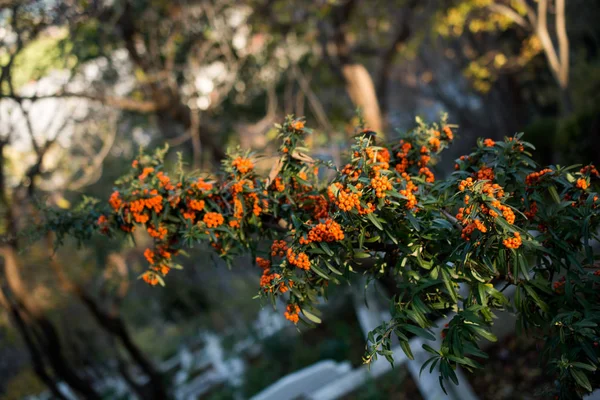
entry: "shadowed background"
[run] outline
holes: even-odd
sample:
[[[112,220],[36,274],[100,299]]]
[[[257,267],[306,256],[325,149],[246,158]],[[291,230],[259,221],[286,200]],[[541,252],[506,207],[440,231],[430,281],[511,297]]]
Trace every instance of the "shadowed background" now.
[[[133,243],[120,243],[97,237],[84,250],[69,242],[55,255],[50,235],[34,242],[20,234],[39,219],[37,204],[70,210],[85,194],[106,201],[115,180],[126,171],[141,146],[149,150],[169,143],[171,166],[180,151],[188,167],[212,171],[233,145],[272,154],[273,125],[289,114],[304,116],[315,131],[309,142],[315,156],[342,161],[359,109],[368,127],[390,140],[414,124],[415,115],[434,120],[444,110],[458,127],[456,142],[435,168],[436,176],[450,173],[454,159],[469,150],[478,136],[496,139],[522,131],[537,148],[536,158],[541,164],[599,162],[600,136],[600,3],[581,0],[329,0],[305,1],[247,0],[0,0],[0,397],[10,400],[47,392],[59,396],[63,386],[85,398],[116,398],[107,378],[122,380],[130,397],[163,399],[167,393],[206,372],[208,367],[184,368],[186,354],[202,349],[206,331],[219,337],[225,354],[247,338],[256,338],[254,350],[244,353],[245,371],[238,382],[222,382],[206,391],[201,398],[248,398],[284,375],[323,359],[347,360],[359,367],[365,343],[346,288],[335,288],[324,326],[300,334],[287,325],[264,341],[262,331],[278,324],[260,313],[261,303],[250,300],[258,290],[259,271],[243,258],[233,269],[218,267],[209,250],[200,248],[181,261],[185,269],[169,276],[166,288],[149,288],[136,279],[143,270],[142,252],[149,239],[142,235]],[[472,382],[481,398],[511,398],[527,396],[544,383],[533,360],[537,344],[511,337],[498,345],[488,371]],[[418,392],[405,371],[369,384],[348,398],[416,398]],[[510,374],[501,367],[512,357],[508,352],[526,354]],[[163,366],[175,357],[175,368]],[[271,168],[268,159],[258,166]]]

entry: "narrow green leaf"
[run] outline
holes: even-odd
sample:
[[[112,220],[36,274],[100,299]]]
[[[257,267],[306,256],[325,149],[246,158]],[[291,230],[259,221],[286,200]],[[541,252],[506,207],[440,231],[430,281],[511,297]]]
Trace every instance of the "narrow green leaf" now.
[[[433,354],[440,355],[440,352],[437,350],[433,348],[429,345],[424,343],[422,346],[422,348],[429,352]]]
[[[478,335],[492,342],[496,342],[497,340],[496,336],[489,331],[484,328],[472,325],[467,325],[470,329],[474,330]]]
[[[589,392],[591,392],[592,388],[590,383],[587,377],[583,372],[576,369],[570,369],[570,372],[573,377],[579,386],[583,387],[583,388]]]
[[[310,266],[311,270],[312,270],[324,279],[329,280],[330,278],[325,272],[320,269],[315,265],[311,263]]]
[[[548,190],[551,196],[557,205],[561,203],[561,201],[556,188],[554,185],[550,185],[548,188]]]
[[[334,273],[338,275],[343,275],[343,273],[334,267],[333,266],[333,265],[326,260],[324,260],[325,263],[328,268],[329,269]]]
[[[419,327],[412,325],[407,324],[402,326],[403,329],[418,336],[426,339],[429,340],[435,341],[435,336],[430,332],[420,327]]]
[[[414,228],[417,232],[420,231],[421,228],[419,223],[415,216],[410,212],[407,212],[406,215],[409,221]]]
[[[587,370],[593,372],[597,370],[597,368],[596,367],[592,365],[579,362],[573,362],[572,364],[573,366],[578,368]]]
[[[414,360],[414,356],[410,348],[410,346],[408,342],[406,341],[402,341],[401,340],[400,345],[402,349],[406,355],[410,360]]]
[[[381,224],[374,215],[373,213],[368,213],[370,214],[367,214],[368,219],[380,230],[383,230],[383,226]]]
[[[332,256],[334,254],[330,247],[324,242],[319,242],[319,245],[327,255]]]
[[[302,313],[311,321],[317,324],[319,324],[323,321],[320,318],[306,310],[307,309],[302,309]]]
[[[369,258],[371,257],[370,253],[364,252],[362,252],[358,251],[360,252],[354,252],[354,258]]]
[[[528,284],[524,284],[523,286],[525,289],[527,293],[534,301],[542,311],[547,312],[549,312],[549,307],[539,296],[535,289]]]
[[[437,356],[432,356],[434,357],[431,357],[422,365],[420,369],[419,375],[420,377],[423,371],[427,366],[438,358]]]

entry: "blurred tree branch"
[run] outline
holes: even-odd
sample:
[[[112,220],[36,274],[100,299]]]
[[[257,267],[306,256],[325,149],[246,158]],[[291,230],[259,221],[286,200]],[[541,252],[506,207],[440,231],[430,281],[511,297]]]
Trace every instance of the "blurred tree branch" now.
[[[573,110],[571,98],[569,91],[569,42],[566,29],[565,6],[565,0],[556,0],[554,9],[555,17],[555,25],[557,41],[557,48],[553,43],[548,25],[548,0],[537,0],[537,13],[534,9],[526,0],[517,0],[516,3],[526,10],[528,22],[515,10],[503,4],[494,1],[489,7],[491,11],[499,13],[508,17],[521,27],[529,30],[539,38],[551,72],[556,81],[559,88],[562,108],[563,113],[570,114]]]
[[[407,42],[411,35],[411,29],[409,23],[413,16],[416,7],[418,3],[416,0],[411,0],[401,11],[401,15],[398,19],[398,23],[399,27],[390,44],[380,55],[381,60],[381,64],[378,75],[379,79],[377,85],[377,92],[382,112],[385,115],[388,109],[388,87],[394,59],[398,51],[399,47]]]
[[[116,108],[123,111],[129,111],[143,113],[153,113],[159,111],[159,106],[156,102],[152,101],[136,100],[130,98],[87,93],[59,92],[54,94],[28,96],[12,95],[8,95],[3,97],[11,98],[20,103],[24,101],[33,101],[52,98],[81,98],[102,103],[108,106]]]

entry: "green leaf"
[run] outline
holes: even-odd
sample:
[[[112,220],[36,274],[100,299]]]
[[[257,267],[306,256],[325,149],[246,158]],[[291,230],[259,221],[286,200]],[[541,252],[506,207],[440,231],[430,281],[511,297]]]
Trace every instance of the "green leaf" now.
[[[359,249],[362,249],[363,247],[365,236],[365,231],[364,226],[361,230],[359,237]]]
[[[411,309],[408,309],[404,311],[409,318],[420,326],[426,326],[428,322],[424,315],[421,313]]]
[[[597,370],[597,368],[596,367],[592,365],[579,362],[573,362],[571,365],[578,368],[587,370],[593,372]]]
[[[439,354],[441,353],[437,350],[433,348],[429,345],[424,343],[425,344],[422,344],[423,349],[424,349],[429,352],[433,354],[441,355]]]
[[[466,357],[458,357],[451,355],[447,355],[446,357],[450,360],[455,362],[458,364],[464,365],[471,368],[476,369],[480,369],[481,365]]]
[[[570,369],[570,372],[573,377],[579,386],[583,387],[583,388],[589,392],[591,392],[592,388],[590,383],[587,377],[583,372],[576,369]]]
[[[455,303],[458,302],[458,296],[453,285],[453,282],[448,272],[445,267],[441,266],[440,269],[444,283],[448,292],[452,299]]]
[[[416,257],[419,264],[422,268],[429,270],[433,267],[433,262],[424,260],[421,256],[421,251],[418,251]]]
[[[589,328],[593,328],[597,326],[597,324],[591,321],[587,320],[583,320],[573,324],[573,327],[584,328],[588,327]]]
[[[328,268],[329,269],[334,273],[338,275],[343,275],[343,273],[334,267],[333,266],[333,265],[326,260],[324,260],[325,263]]]
[[[402,326],[403,329],[418,336],[426,339],[429,340],[435,341],[435,336],[430,332],[422,328],[412,325],[407,324]]]
[[[441,366],[444,367],[446,377],[449,377],[455,385],[458,385],[458,380],[456,374],[454,370],[447,361],[444,360]]]
[[[323,321],[320,318],[306,310],[307,309],[302,309],[302,313],[311,321],[317,324],[319,324]]]
[[[530,279],[529,268],[527,260],[522,254],[518,254],[517,256],[519,259],[519,264],[521,272],[527,281]]]
[[[332,256],[334,254],[330,247],[324,242],[319,242],[319,246],[324,250],[327,255]]]
[[[380,230],[383,230],[383,226],[381,224],[374,215],[373,213],[368,213],[370,214],[367,214],[368,219]]]
[[[366,239],[365,238],[365,242],[370,243],[372,243],[380,241],[381,237],[378,235],[372,235],[372,236]]]
[[[444,385],[444,382],[442,376],[439,376],[439,383],[444,393],[444,394],[448,395],[447,391]],[[442,363],[440,363],[440,372],[442,369]]]
[[[370,253],[364,252],[354,252],[354,258],[369,258],[371,257]]]
[[[448,221],[444,219],[438,218],[432,221],[434,225],[436,225],[443,229],[452,230],[454,229],[452,224]]]
[[[561,203],[561,201],[556,188],[554,185],[550,185],[548,188],[548,190],[551,196],[557,205]]]
[[[549,306],[541,299],[536,291],[528,284],[524,284],[523,286],[528,294],[534,301],[542,311],[547,312],[549,312]]]
[[[295,214],[292,214],[291,216],[294,227],[298,230],[302,226],[302,222],[297,218]]]
[[[294,178],[295,179],[303,186],[311,186],[311,183],[301,178],[296,175]]]
[[[420,225],[418,221],[415,217],[411,212],[407,212],[406,216],[411,224],[417,232],[421,230]]]
[[[496,336],[489,331],[484,328],[472,325],[467,325],[470,329],[474,330],[478,335],[492,342],[496,342],[497,340]]]
[[[330,278],[325,272],[320,269],[315,265],[311,263],[310,266],[311,269],[316,273],[323,278],[327,280],[331,279]]]
[[[422,365],[420,369],[419,376],[420,376],[425,368],[431,363],[438,359],[438,356],[435,356],[431,357]]]
[[[485,284],[481,284],[481,283],[477,285],[477,286],[478,303],[481,305],[486,305],[487,303],[486,288]]]
[[[410,360],[414,360],[414,356],[410,348],[410,346],[408,342],[406,341],[402,341],[401,340],[400,345],[402,349],[406,355]]]
[[[435,368],[437,364],[441,359],[442,358],[436,358],[436,359],[432,364],[430,368],[429,374],[430,373],[432,373]]]
[[[399,329],[395,329],[394,332],[400,341],[407,341],[410,339]]]
[[[464,350],[465,354],[469,354],[474,356],[477,357],[487,359],[489,358],[488,354],[487,354],[478,348],[474,343],[467,342],[465,343],[464,344]]]

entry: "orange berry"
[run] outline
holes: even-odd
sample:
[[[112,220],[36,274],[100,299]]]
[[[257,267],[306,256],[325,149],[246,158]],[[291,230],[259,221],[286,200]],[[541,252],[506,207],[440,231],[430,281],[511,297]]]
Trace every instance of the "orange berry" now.
[[[376,196],[376,197],[380,198],[384,198],[386,196],[385,192],[390,190],[392,189],[392,185],[389,181],[389,179],[385,176],[378,176],[380,177],[376,177],[371,180],[371,185],[374,190],[375,190]]]
[[[286,312],[284,314],[285,318],[295,324],[297,324],[299,320],[299,316],[298,315],[300,311],[300,307],[297,305],[292,304],[288,304],[286,308]]]
[[[219,213],[213,212],[209,212],[204,215],[203,220],[207,227],[210,228],[215,228],[223,224],[224,222],[224,217]]]
[[[589,185],[586,179],[580,178],[576,180],[576,187],[581,188],[579,189],[586,190],[589,186]]]
[[[144,255],[144,256],[150,264],[154,264],[154,256],[155,256],[154,252],[150,249],[149,248],[145,250]]]
[[[114,191],[111,195],[109,199],[109,203],[111,207],[112,207],[114,211],[118,211],[120,208],[122,204],[122,200],[120,198],[120,194],[118,191]]]
[[[232,161],[232,166],[238,170],[241,174],[244,174],[250,171],[254,168],[254,165],[250,159],[239,157],[238,157]]]
[[[522,245],[522,241],[519,232],[515,232],[513,238],[508,238],[503,240],[503,243],[505,247],[515,249],[519,248]]]
[[[153,286],[157,285],[159,282],[159,280],[155,272],[150,271],[146,271],[142,276],[142,279],[147,283]]]

